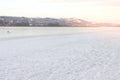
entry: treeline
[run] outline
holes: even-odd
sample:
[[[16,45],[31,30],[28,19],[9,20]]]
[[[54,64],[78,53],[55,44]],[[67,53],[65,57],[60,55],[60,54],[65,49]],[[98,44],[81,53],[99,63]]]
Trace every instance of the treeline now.
[[[86,27],[90,26],[88,27],[93,26],[91,27],[96,26],[98,27],[99,26],[107,26],[105,27],[109,26],[107,27],[111,26],[120,27],[120,24],[116,24],[106,23],[95,23],[80,19],[74,18],[32,18],[22,17],[18,17],[4,16],[0,16],[0,26],[39,26],[37,27],[42,26],[62,26],[60,27],[65,26],[71,27],[69,26],[82,27]]]
[[[20,17],[13,17],[9,16],[11,17],[7,16],[0,16],[0,26],[89,26],[91,23],[87,21],[79,19],[71,18],[65,19],[67,18],[62,18],[58,19],[54,18],[34,18]]]

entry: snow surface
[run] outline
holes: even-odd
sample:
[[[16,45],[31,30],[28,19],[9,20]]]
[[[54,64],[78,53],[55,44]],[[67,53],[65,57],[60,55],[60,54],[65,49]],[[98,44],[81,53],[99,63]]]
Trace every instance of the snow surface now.
[[[120,80],[120,32],[120,28],[107,28],[101,27],[103,28],[91,29],[89,30],[88,28],[84,29],[78,29],[80,30],[84,30],[78,33],[66,34],[62,34],[50,35],[42,36],[18,38],[8,38],[2,39],[4,37],[1,37],[0,42],[0,80]]]

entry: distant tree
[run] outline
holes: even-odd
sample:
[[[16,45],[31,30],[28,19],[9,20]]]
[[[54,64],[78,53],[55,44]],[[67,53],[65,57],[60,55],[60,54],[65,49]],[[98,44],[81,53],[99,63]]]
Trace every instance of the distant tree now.
[[[2,20],[0,20],[0,26],[3,26],[4,25],[4,21]]]
[[[48,23],[48,26],[59,26],[61,25],[57,22],[53,22],[55,23]]]

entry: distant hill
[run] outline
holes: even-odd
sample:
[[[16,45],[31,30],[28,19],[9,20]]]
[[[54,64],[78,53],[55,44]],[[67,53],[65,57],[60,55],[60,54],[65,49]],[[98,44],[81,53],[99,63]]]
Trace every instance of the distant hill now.
[[[62,26],[60,27],[65,26],[67,26],[71,27],[69,26],[74,27],[82,27],[97,26],[118,26],[116,27],[120,26],[120,24],[116,24],[106,23],[95,23],[87,21],[82,19],[74,18],[33,18],[23,17],[19,17],[5,16],[0,16],[0,26]]]

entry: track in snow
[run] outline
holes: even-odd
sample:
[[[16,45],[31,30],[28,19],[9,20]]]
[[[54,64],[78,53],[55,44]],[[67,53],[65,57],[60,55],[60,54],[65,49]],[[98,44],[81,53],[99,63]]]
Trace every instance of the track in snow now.
[[[33,37],[16,39],[4,40],[0,40],[0,80],[119,80],[120,78],[120,45],[119,40],[120,42],[120,36],[119,32],[115,32],[107,31],[108,32],[102,31],[104,32],[88,32],[84,32],[77,34],[64,35],[60,35]]]

